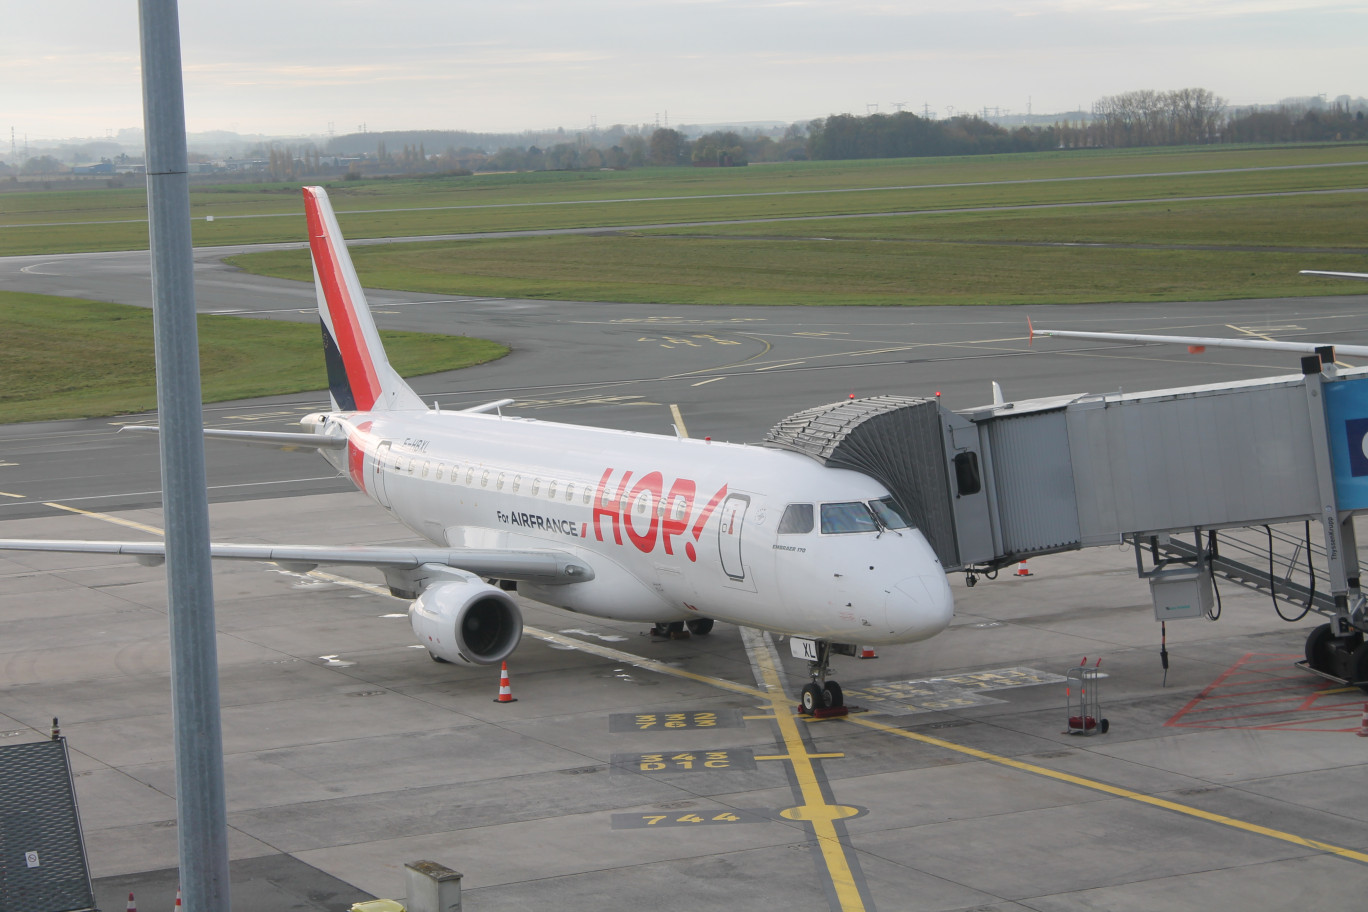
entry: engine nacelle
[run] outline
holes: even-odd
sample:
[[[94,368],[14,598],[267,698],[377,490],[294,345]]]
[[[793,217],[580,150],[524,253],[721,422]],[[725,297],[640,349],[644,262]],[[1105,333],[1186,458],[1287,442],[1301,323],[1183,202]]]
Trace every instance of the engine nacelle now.
[[[411,626],[417,639],[435,656],[450,662],[484,665],[499,663],[512,653],[520,641],[523,624],[520,610],[507,592],[473,577],[468,580],[455,580],[436,583],[425,589],[409,608]]]

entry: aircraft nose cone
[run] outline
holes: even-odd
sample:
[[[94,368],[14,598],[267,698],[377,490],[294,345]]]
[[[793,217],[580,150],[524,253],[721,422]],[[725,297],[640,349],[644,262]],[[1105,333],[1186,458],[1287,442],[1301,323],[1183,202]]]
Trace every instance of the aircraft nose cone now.
[[[897,583],[887,597],[886,606],[888,621],[900,641],[907,642],[929,638],[944,630],[950,623],[953,613],[953,597],[944,573],[935,572],[906,578]]]

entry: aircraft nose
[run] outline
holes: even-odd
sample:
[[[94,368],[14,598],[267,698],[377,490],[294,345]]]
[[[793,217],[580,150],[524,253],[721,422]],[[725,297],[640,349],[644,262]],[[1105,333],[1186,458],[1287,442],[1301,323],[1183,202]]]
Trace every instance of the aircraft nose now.
[[[944,573],[933,572],[906,578],[898,582],[889,593],[886,600],[886,608],[889,627],[895,631],[900,642],[908,642],[930,638],[943,630],[950,624],[953,614],[953,597]]]

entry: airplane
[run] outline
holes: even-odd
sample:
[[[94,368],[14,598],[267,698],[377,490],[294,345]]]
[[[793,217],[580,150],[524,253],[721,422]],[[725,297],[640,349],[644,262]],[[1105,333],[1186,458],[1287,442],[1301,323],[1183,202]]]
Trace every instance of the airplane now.
[[[332,409],[303,417],[304,433],[205,430],[206,437],[319,453],[381,508],[434,546],[413,548],[211,544],[214,558],[265,561],[302,573],[322,564],[366,565],[382,570],[393,596],[410,599],[411,630],[435,661],[499,664],[519,645],[522,613],[508,591],[557,608],[607,619],[648,622],[670,632],[706,634],[717,620],[791,636],[795,655],[808,659],[811,681],[801,691],[801,709],[811,714],[844,707],[843,689],[827,676],[832,654],[857,655],[857,646],[911,643],[935,636],[952,621],[953,601],[944,570],[927,540],[884,486],[862,473],[822,465],[806,455],[781,449],[549,422],[502,414],[510,399],[457,411],[428,407],[390,366],[325,189],[303,188]],[[164,561],[164,543],[3,540],[0,549],[129,554],[147,565]]]

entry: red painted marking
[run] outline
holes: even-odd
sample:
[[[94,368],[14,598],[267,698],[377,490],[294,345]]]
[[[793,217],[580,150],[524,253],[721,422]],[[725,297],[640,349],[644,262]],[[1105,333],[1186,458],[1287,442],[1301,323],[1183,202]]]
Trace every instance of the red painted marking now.
[[[381,387],[374,363],[365,341],[355,303],[350,296],[336,249],[337,240],[329,235],[316,194],[309,188],[304,188],[304,194],[311,250],[321,283],[336,342],[343,360],[348,380],[358,409],[369,410],[380,397]]]
[[[665,514],[661,522],[661,539],[666,555],[674,554],[671,538],[684,534],[688,528],[690,517],[696,494],[696,484],[691,480],[682,478],[675,481],[666,497]],[[674,506],[681,497],[685,503],[682,517],[673,520]],[[692,547],[686,543],[686,555]],[[693,556],[689,555],[692,561]]]
[[[654,471],[640,478],[628,495],[624,512],[625,527],[628,537],[637,548],[644,553],[650,553],[655,547],[659,525],[659,514],[658,507],[664,484],[662,472]],[[650,494],[648,514],[650,518],[647,530],[643,533],[639,533],[634,526],[632,517],[636,514],[632,507],[643,494]]]
[[[1332,683],[1313,678],[1291,664],[1301,656],[1250,653],[1241,658],[1166,722],[1165,726],[1220,729],[1358,732],[1363,702],[1360,694],[1326,693],[1340,688]],[[1352,723],[1351,727],[1338,727],[1346,722]]]
[[[365,461],[366,453],[365,438],[369,436],[367,432],[373,423],[368,421],[356,426],[354,434],[348,435],[348,471],[353,482],[363,493],[367,490],[365,482]]]

